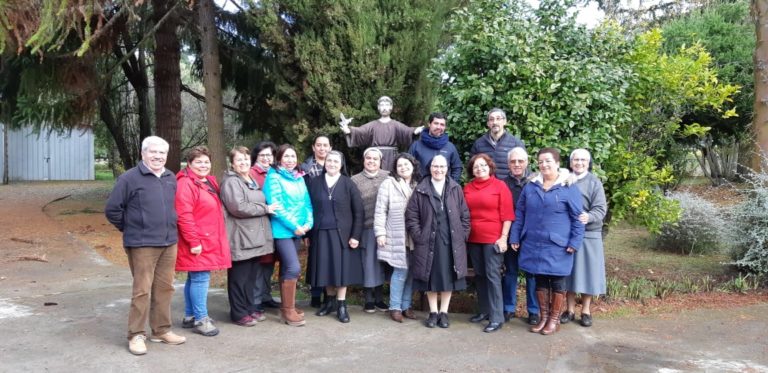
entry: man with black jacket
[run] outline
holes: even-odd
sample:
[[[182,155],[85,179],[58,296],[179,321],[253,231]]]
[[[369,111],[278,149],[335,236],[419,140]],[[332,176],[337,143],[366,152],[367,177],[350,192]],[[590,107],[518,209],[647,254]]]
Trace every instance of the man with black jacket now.
[[[185,343],[186,338],[171,332],[171,301],[174,290],[173,285],[177,252],[177,218],[175,207],[176,176],[165,168],[169,144],[160,137],[151,136],[143,139],[141,152],[142,160],[137,166],[127,171],[118,178],[106,204],[105,213],[107,220],[123,233],[123,242],[133,279],[133,286],[128,326],[129,351],[136,355],[146,354],[146,325],[149,320],[152,333],[149,340],[174,345]]]

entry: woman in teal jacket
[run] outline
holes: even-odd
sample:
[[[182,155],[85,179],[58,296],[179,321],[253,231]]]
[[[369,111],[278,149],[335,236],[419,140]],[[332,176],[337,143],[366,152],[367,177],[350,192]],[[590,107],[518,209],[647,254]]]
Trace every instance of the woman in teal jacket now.
[[[300,271],[300,264],[298,258],[298,251],[301,237],[305,235],[313,226],[313,213],[310,198],[303,177],[303,172],[297,167],[298,161],[295,149],[290,144],[283,144],[277,149],[275,166],[268,171],[264,184],[264,193],[268,205],[277,203],[279,207],[271,217],[272,231],[274,239],[275,248],[279,255],[281,263],[280,268],[281,300],[281,318],[287,324],[293,326],[300,326],[305,324],[303,312],[295,308],[296,286]]]

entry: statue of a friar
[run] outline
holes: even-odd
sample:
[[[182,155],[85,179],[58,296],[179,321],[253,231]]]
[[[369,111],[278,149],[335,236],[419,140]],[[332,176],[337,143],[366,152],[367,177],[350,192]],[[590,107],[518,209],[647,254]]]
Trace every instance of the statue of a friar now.
[[[390,117],[393,107],[393,102],[391,98],[387,96],[383,96],[378,99],[378,111],[381,117],[378,119],[367,123],[359,127],[350,127],[349,125],[353,118],[346,118],[342,112],[341,117],[340,126],[345,135],[348,147],[377,147],[382,153],[381,169],[389,171],[393,171],[394,160],[400,149],[407,149],[412,142],[414,135],[419,135],[424,127],[409,127],[402,123]]]

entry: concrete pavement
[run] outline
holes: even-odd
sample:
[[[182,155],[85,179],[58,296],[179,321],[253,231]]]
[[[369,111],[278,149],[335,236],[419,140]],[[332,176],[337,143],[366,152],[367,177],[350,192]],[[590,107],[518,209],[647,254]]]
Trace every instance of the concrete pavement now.
[[[0,186],[0,249],[11,244],[8,231],[18,235],[20,225],[33,223],[43,234],[36,237],[49,253],[49,262],[15,261],[0,263],[0,365],[1,372],[43,371],[62,372],[79,371],[122,372],[127,370],[154,372],[312,371],[391,372],[407,371],[616,372],[768,372],[768,304],[721,311],[705,310],[683,312],[679,314],[606,320],[597,318],[592,329],[570,323],[553,336],[532,335],[521,320],[515,320],[496,333],[486,334],[479,325],[467,322],[469,315],[451,314],[450,329],[426,329],[420,321],[392,322],[384,313],[366,314],[357,306],[351,306],[351,323],[342,325],[332,317],[315,317],[307,306],[307,326],[295,328],[279,323],[277,313],[270,313],[267,320],[251,328],[237,326],[228,321],[227,297],[223,290],[212,290],[209,299],[210,312],[222,332],[216,337],[203,337],[180,327],[183,305],[182,288],[178,287],[173,302],[174,330],[188,338],[187,343],[177,346],[148,342],[148,355],[134,356],[127,351],[126,329],[130,290],[129,269],[111,265],[95,254],[88,245],[56,227],[57,223],[41,212],[34,222],[13,221],[13,202],[25,196],[20,190],[29,186]],[[42,206],[54,194],[28,197]]]

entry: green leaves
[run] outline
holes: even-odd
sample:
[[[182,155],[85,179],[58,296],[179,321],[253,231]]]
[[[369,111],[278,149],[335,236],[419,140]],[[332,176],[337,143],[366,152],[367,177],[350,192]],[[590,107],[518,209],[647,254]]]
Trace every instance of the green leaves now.
[[[544,0],[538,10],[531,9],[526,1],[478,0],[458,12],[449,27],[454,35],[451,47],[436,62],[431,76],[441,83],[438,89],[439,107],[449,115],[448,127],[460,151],[468,151],[473,141],[485,131],[485,113],[493,107],[506,109],[510,132],[524,140],[531,155],[543,147],[554,146],[566,154],[576,148],[589,148],[595,162],[595,172],[603,178],[614,218],[631,218],[652,230],[658,230],[663,222],[676,220],[680,210],[664,197],[660,188],[672,182],[672,171],[665,161],[665,145],[678,136],[703,136],[709,128],[700,124],[682,125],[682,116],[698,108],[722,111],[726,115],[732,115],[724,106],[738,88],[718,82],[711,57],[699,44],[666,55],[661,49],[663,38],[658,29],[634,38],[612,23],[606,23],[592,30],[576,24],[568,12],[569,1]]]

